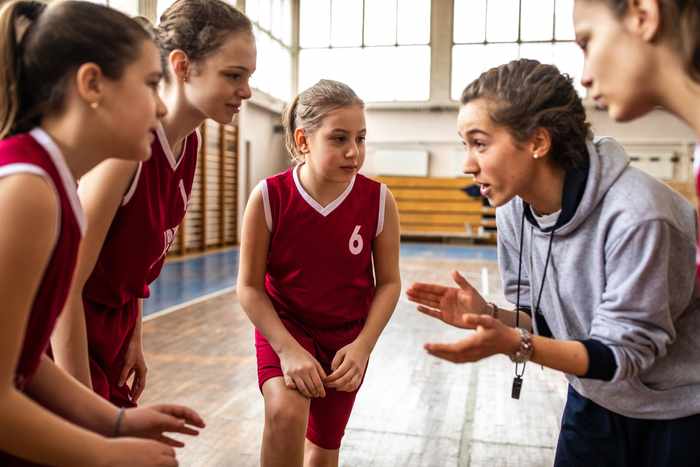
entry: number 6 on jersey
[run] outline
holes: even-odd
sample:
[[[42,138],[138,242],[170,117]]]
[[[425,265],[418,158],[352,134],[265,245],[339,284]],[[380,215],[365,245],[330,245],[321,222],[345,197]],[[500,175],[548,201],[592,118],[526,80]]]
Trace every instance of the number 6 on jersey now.
[[[349,245],[349,251],[354,255],[360,254],[363,248],[363,238],[359,234],[360,228],[361,230],[361,225],[357,225],[354,230],[349,240],[348,247]]]

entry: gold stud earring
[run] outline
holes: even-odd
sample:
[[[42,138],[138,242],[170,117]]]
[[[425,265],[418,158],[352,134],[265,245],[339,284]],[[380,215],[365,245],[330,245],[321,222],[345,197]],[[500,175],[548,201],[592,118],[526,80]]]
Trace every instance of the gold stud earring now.
[[[99,105],[99,102],[95,101],[95,102],[90,103],[90,107],[94,110],[98,109]]]
[[[533,156],[534,159],[538,159],[539,157],[540,156],[536,153],[534,153]]]

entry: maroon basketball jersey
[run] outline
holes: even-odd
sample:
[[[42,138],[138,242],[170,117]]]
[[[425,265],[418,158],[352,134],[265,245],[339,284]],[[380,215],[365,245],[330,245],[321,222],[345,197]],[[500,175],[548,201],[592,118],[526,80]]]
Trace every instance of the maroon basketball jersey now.
[[[15,373],[15,386],[21,391],[28,385],[35,372],[46,349],[57,318],[64,306],[70,287],[76,262],[79,245],[85,226],[84,216],[76,191],[76,183],[58,147],[46,132],[36,127],[31,133],[14,136],[0,142],[0,178],[20,173],[32,173],[44,177],[54,188],[59,204],[58,233],[53,251],[36,293],[27,323],[25,335],[19,360]]]
[[[131,184],[112,222],[94,269],[84,287],[83,296],[95,302],[117,308],[134,298],[145,298],[149,296],[149,284],[158,277],[168,250],[174,240],[178,227],[186,212],[194,178],[199,148],[199,136],[196,131],[186,137],[179,158],[174,156],[162,127],[158,127],[152,147],[152,157],[139,165]]]
[[[346,189],[336,200],[323,207],[306,192],[299,181],[298,166],[261,182],[261,189],[267,226],[271,233],[265,284],[267,293],[279,315],[315,329],[331,329],[367,318],[375,287],[372,253],[374,239],[381,233],[383,227],[386,186],[357,174]]]

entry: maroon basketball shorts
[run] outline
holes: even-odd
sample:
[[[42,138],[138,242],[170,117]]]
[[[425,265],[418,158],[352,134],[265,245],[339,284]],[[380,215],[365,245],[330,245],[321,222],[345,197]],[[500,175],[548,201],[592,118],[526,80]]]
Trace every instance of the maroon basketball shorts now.
[[[326,396],[322,398],[311,398],[306,438],[322,448],[332,450],[339,449],[354,403],[357,392],[343,392],[330,388],[326,388]],[[283,324],[300,345],[319,361],[327,375],[331,375],[331,364],[336,352],[346,345],[354,341],[362,329],[364,322],[357,322],[339,329],[329,330],[306,330],[299,325],[288,320],[282,319]],[[258,370],[258,382],[261,390],[264,383],[268,380],[275,377],[283,377],[280,361],[278,356],[264,336],[256,329],[255,334],[255,341]]]
[[[94,391],[117,406],[126,408],[135,407],[136,403],[132,399],[127,384],[119,387],[118,383],[125,363],[126,354],[138,319],[138,299],[134,298],[119,308],[113,308],[84,299],[84,303],[88,340],[91,377]]]

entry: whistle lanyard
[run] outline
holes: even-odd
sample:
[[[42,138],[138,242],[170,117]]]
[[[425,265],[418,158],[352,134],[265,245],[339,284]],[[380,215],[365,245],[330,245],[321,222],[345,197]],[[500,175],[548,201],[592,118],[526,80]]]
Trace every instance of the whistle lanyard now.
[[[519,329],[520,303],[520,292],[522,272],[522,259],[524,239],[525,211],[528,207],[523,205],[523,212],[521,222],[520,236],[519,257],[518,276],[516,298],[516,320],[515,327]],[[540,305],[550,259],[554,235],[556,229],[553,229],[550,234],[548,249],[542,278],[538,296],[532,317],[533,323],[536,318]],[[515,362],[515,376],[513,382],[511,394],[512,398],[519,399],[523,381],[523,377],[525,370],[526,362],[519,363]],[[530,251],[530,255],[532,255],[532,242],[531,240]]]

